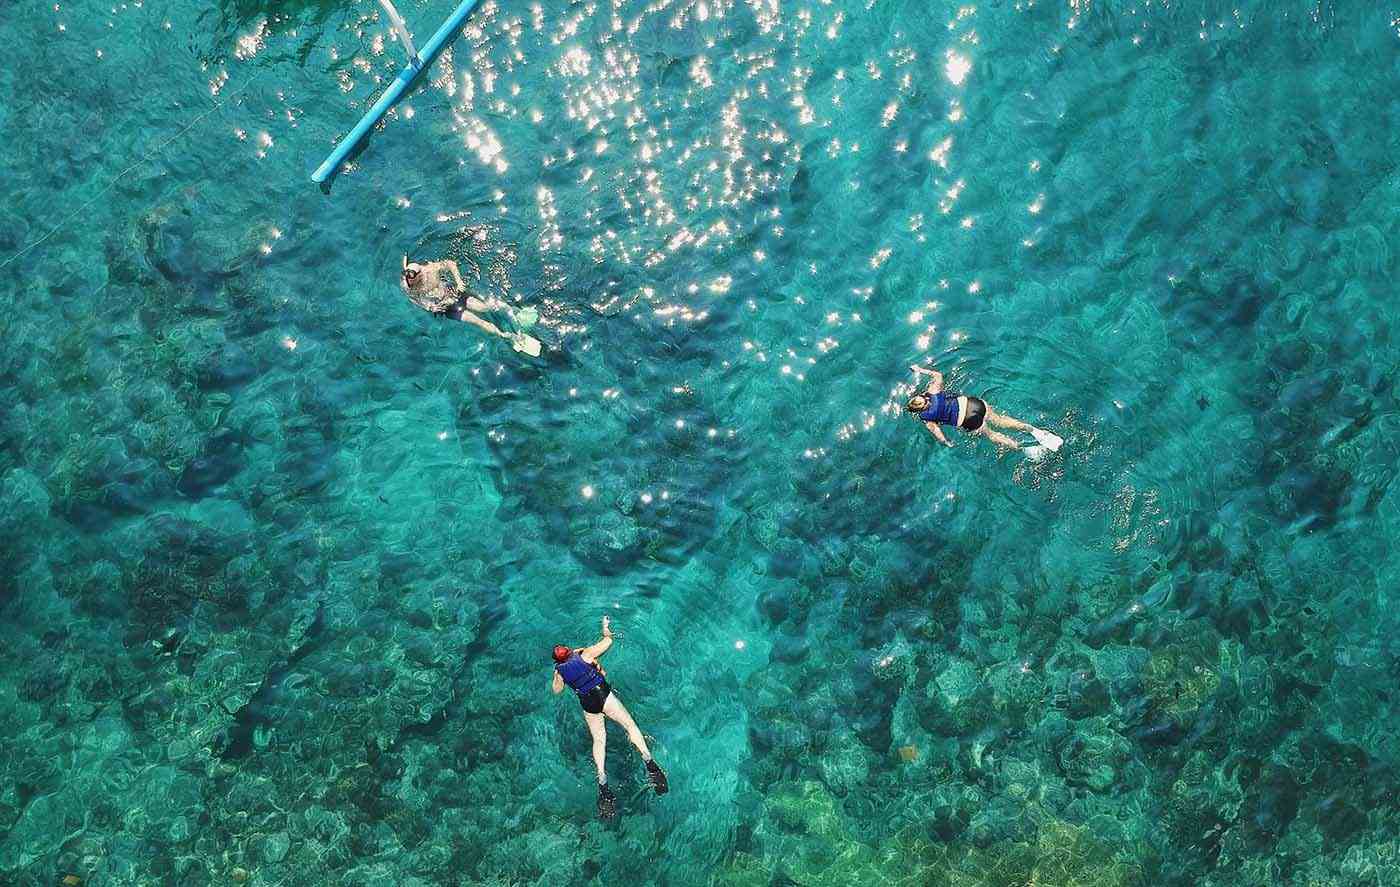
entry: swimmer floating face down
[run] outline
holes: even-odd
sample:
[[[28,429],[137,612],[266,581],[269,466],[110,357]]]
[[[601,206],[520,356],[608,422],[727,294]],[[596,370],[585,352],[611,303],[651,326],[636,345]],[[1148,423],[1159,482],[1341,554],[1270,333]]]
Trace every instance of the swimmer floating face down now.
[[[943,373],[935,369],[911,365],[917,385],[919,377],[927,375],[930,380],[924,391],[915,393],[906,403],[904,410],[917,416],[940,443],[949,447],[953,446],[941,426],[946,425],[973,435],[986,437],[1000,448],[1024,451],[1029,458],[1038,459],[1047,453],[1057,451],[1064,442],[1059,436],[994,409],[981,398],[943,390]],[[1033,446],[1025,446],[996,428],[1029,434],[1038,442]]]
[[[644,737],[629,713],[609,684],[599,658],[610,649],[614,641],[609,618],[602,617],[602,639],[582,649],[559,644],[553,647],[552,654],[554,665],[551,688],[556,695],[568,687],[575,691],[581,705],[585,722],[592,739],[592,750],[599,785],[598,808],[600,818],[611,819],[617,815],[617,798],[608,786],[605,768],[606,744],[606,721],[610,719],[621,726],[644,761],[648,780],[658,795],[668,792],[668,782],[665,774],[653,759]]]
[[[542,345],[537,339],[522,332],[505,332],[480,315],[495,310],[506,310],[515,322],[516,316],[506,304],[495,298],[482,299],[471,293],[454,260],[441,260],[425,263],[410,262],[405,254],[402,258],[402,286],[409,298],[420,307],[434,314],[449,316],[475,326],[489,334],[508,339],[516,351],[535,357],[541,355]],[[450,275],[455,287],[445,281],[444,275]]]

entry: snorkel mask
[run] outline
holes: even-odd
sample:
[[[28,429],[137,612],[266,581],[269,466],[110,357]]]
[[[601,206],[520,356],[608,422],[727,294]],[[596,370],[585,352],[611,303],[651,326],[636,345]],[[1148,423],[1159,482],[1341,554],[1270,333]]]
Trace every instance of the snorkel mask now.
[[[403,268],[402,275],[405,283],[412,284],[422,272],[422,266],[416,262],[410,263],[405,255],[403,258]]]

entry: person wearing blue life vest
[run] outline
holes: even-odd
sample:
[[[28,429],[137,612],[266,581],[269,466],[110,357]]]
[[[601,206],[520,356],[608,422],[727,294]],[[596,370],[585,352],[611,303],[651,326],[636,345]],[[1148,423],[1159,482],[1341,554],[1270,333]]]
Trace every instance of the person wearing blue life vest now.
[[[575,691],[582,707],[585,721],[592,737],[592,752],[599,786],[598,801],[599,814],[604,820],[616,816],[616,797],[608,786],[605,768],[606,740],[606,719],[610,719],[622,726],[644,761],[650,783],[659,796],[669,791],[665,774],[652,758],[644,737],[629,713],[608,683],[599,659],[612,645],[613,637],[608,616],[602,618],[602,638],[591,646],[579,648],[558,645],[553,648],[554,670],[551,689],[557,695],[567,686]]]
[[[944,374],[934,369],[911,365],[916,381],[923,375],[928,375],[930,379],[925,391],[914,395],[906,403],[906,411],[916,415],[939,441],[949,447],[954,446],[940,426],[947,425],[975,435],[985,436],[998,446],[1023,451],[1032,459],[1057,451],[1064,441],[1056,435],[994,410],[983,400],[978,397],[943,391]],[[1028,433],[1036,439],[1037,445],[1024,446],[992,427]]]

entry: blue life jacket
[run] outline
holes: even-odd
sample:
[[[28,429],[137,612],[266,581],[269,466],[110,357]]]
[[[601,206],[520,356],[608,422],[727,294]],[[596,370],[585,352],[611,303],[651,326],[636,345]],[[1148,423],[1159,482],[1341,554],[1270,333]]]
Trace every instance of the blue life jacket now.
[[[556,669],[564,682],[581,696],[586,694],[604,683],[605,679],[599,670],[593,664],[583,660],[578,653],[574,653],[565,661],[556,665]]]
[[[918,414],[920,419],[924,421],[956,426],[958,422],[958,394],[941,392],[931,396],[928,408]]]

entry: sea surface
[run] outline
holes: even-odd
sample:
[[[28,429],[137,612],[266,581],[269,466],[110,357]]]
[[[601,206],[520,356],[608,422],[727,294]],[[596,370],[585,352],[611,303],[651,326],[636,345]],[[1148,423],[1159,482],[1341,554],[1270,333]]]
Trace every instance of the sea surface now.
[[[2,0],[0,21],[0,883],[20,885],[1007,885],[1394,885],[1400,883],[1400,415],[1400,6],[1368,2],[769,0],[487,1],[325,193],[308,176],[405,62],[375,2]],[[600,821],[588,735],[574,699],[549,693],[552,645],[593,643],[605,614],[618,630],[607,673],[669,774],[670,794],[656,797],[621,729],[610,728],[608,768],[620,815]],[[963,434],[946,450],[902,411],[916,362],[941,368],[949,386],[1064,437],[1064,449],[1036,461]],[[539,359],[410,304],[396,284],[403,257],[457,260],[475,291],[538,311]],[[451,0],[405,0],[400,8],[420,45],[452,9]]]

